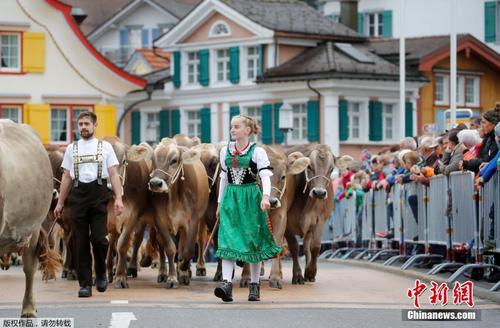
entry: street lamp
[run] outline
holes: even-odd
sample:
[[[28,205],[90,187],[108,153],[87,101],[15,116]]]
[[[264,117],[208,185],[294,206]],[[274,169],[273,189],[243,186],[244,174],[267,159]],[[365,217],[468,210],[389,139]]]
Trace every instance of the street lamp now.
[[[283,103],[279,111],[279,128],[282,132],[284,135],[284,145],[287,146],[288,140],[288,134],[292,129],[293,131],[293,110],[291,106],[287,103]]]

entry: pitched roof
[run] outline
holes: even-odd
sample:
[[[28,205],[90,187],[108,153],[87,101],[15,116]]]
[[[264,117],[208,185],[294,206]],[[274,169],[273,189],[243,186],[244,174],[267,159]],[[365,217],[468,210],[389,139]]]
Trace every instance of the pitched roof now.
[[[196,6],[204,0],[152,0],[157,4],[172,14],[179,19],[183,18],[185,16]]]
[[[408,60],[419,60],[429,54],[443,47],[450,47],[450,35],[443,35],[441,36],[420,37],[414,38],[406,38],[405,42],[406,58]],[[370,39],[371,47],[376,54],[386,57],[393,57],[399,58],[399,39]],[[466,35],[457,35],[457,42],[466,37]]]
[[[319,11],[311,7],[302,1],[296,0],[222,0],[220,1],[242,14],[251,20],[265,27],[273,30],[277,32],[296,33],[301,34],[344,37],[365,39],[356,32],[341,24],[334,22]]]
[[[374,54],[369,51],[369,44],[351,44],[355,52],[365,60],[356,59],[356,56],[343,50],[333,42],[326,42],[314,48],[306,50],[291,60],[267,72],[259,80],[259,82],[274,82],[338,78],[366,79],[371,80],[399,80],[399,70],[397,66]],[[410,75],[407,80],[421,81],[422,77],[418,75]]]
[[[128,4],[134,0],[63,0],[63,2],[73,7],[79,7],[83,9],[88,16],[87,17],[79,27],[86,36],[88,34],[100,26],[110,18],[117,12],[124,8]]]
[[[406,59],[409,66],[421,71],[429,71],[438,62],[450,56],[450,35],[439,36],[410,38],[406,38]],[[462,34],[457,36],[457,52],[465,50],[472,51],[487,64],[497,70],[500,70],[500,54],[470,34]],[[399,61],[399,39],[382,39],[380,40],[370,40],[370,47],[371,51],[394,63]]]
[[[88,16],[87,17],[80,26],[80,28],[85,35],[88,35],[107,22],[113,17],[120,12],[130,4],[137,0],[63,0],[63,2],[74,7],[79,7],[83,9]],[[203,0],[150,0],[152,1],[179,19],[180,19],[186,15],[198,4]]]
[[[141,49],[137,49],[136,52],[141,54],[144,59],[148,62],[151,67],[153,71],[166,68],[170,66],[170,53],[164,51],[159,49],[156,50],[157,56],[154,52],[153,49],[147,49],[143,48]],[[161,58],[164,57],[166,58]]]

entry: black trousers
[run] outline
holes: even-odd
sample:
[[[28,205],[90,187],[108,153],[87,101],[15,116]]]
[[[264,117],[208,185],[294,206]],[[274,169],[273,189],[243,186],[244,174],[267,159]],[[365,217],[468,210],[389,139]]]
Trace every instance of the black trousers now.
[[[100,278],[105,278],[106,270],[105,262],[109,243],[107,237],[107,204],[110,197],[110,192],[107,188],[107,183],[104,179],[101,186],[96,181],[89,183],[85,183],[79,182],[78,187],[73,187],[70,193],[68,203],[71,209],[72,231],[74,239],[74,248],[75,265],[80,286],[92,286],[92,256],[90,246],[92,243],[92,252],[94,256],[94,265],[96,276]]]

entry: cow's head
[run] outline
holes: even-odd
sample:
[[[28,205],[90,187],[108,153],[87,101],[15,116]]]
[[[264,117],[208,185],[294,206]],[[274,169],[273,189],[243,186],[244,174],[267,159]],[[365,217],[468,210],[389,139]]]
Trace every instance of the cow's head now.
[[[119,138],[115,136],[116,137],[106,137],[102,140],[109,142],[112,146],[116,156],[119,163],[118,169],[118,173],[122,184],[122,189],[126,179],[127,157],[128,148]],[[108,187],[111,191],[112,188],[110,179],[108,182]]]
[[[305,171],[305,177],[306,181],[303,193],[306,193],[307,189],[309,192],[308,194],[310,198],[325,199],[328,197],[328,188],[331,181],[330,177],[334,168],[334,157],[329,146],[321,144],[315,145],[309,156],[310,163]]]
[[[272,167],[273,167],[273,176],[271,176],[271,182],[272,188],[269,202],[270,200],[271,209],[279,209],[282,205],[282,199],[286,192],[287,184],[287,175],[295,175],[304,171],[309,164],[309,159],[303,156],[301,153],[297,152],[290,154],[287,158],[284,152],[272,147],[264,146]]]
[[[148,185],[149,189],[153,192],[160,193],[168,193],[179,179],[183,180],[184,176],[183,165],[192,163],[200,159],[200,154],[197,150],[179,146],[176,143],[174,139],[165,138],[154,150],[152,161],[153,168]]]
[[[53,186],[52,197],[53,205],[58,202],[59,195],[59,191],[63,173],[64,171],[61,165],[64,157],[65,147],[63,148],[58,146],[54,146],[50,145],[51,146],[46,146],[46,150],[51,164],[53,175]]]
[[[199,151],[200,155],[200,159],[204,166],[207,172],[209,183],[210,190],[217,186],[218,181],[218,177],[221,170],[220,167],[220,151],[222,147],[226,147],[228,143],[220,143],[215,145],[211,144],[202,144],[194,146],[193,149]]]

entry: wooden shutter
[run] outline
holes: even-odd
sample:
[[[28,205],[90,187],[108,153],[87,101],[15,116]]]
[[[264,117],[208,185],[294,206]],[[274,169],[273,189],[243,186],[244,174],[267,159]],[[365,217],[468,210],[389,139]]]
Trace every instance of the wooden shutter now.
[[[137,145],[141,143],[141,114],[139,111],[135,111],[131,113],[132,117],[131,131],[132,139],[132,144],[136,144]]]
[[[307,135],[308,141],[312,142],[316,142],[319,141],[319,102],[317,101],[308,101],[307,106]]]
[[[199,83],[203,86],[208,86],[210,81],[209,74],[209,50],[207,49],[203,49],[199,51]]]
[[[378,101],[370,101],[369,104],[369,141],[380,141],[383,139],[382,118],[382,103]]]
[[[231,83],[236,84],[238,84],[240,79],[240,75],[239,70],[240,66],[239,63],[239,47],[231,47],[230,49],[229,47],[230,67],[230,79]]]
[[[265,144],[272,144],[273,140],[272,135],[272,104],[264,104],[261,106],[262,124],[262,142]]]
[[[201,111],[200,115],[201,121],[201,142],[206,143],[210,143],[211,141],[211,112],[210,108],[202,108]]]
[[[339,100],[339,139],[340,141],[344,141],[348,140],[349,136],[349,126],[348,105],[348,101],[344,99],[340,99],[342,100]]]

